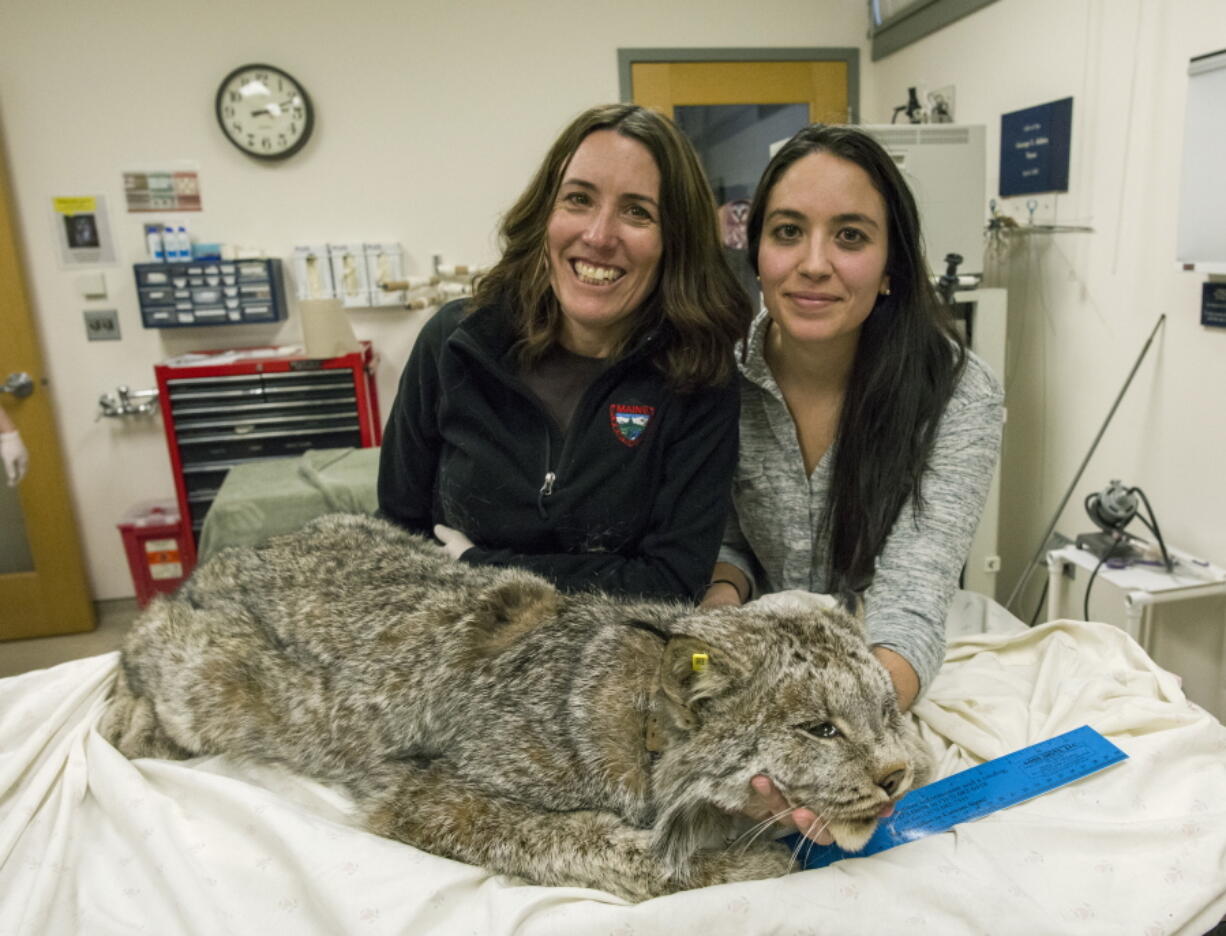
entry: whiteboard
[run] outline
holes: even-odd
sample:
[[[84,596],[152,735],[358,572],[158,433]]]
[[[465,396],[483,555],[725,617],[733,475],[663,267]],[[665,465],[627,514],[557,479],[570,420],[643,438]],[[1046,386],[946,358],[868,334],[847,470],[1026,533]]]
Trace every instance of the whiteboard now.
[[[1177,258],[1180,263],[1194,265],[1197,270],[1226,273],[1226,49],[1192,59],[1190,63],[1177,246]]]

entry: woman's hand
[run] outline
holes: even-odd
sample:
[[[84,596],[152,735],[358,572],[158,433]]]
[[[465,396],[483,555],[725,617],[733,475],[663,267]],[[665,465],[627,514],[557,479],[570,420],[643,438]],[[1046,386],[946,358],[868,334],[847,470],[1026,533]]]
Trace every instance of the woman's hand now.
[[[913,667],[900,655],[887,647],[878,645],[872,648],[872,653],[887,670],[895,687],[900,711],[905,713],[915,701],[919,691],[919,678]]]
[[[767,776],[760,774],[751,779],[751,786],[764,803],[769,816],[777,816],[780,823],[795,826],[797,831],[819,845],[831,845],[834,840],[828,830],[825,822],[813,811],[804,807],[793,809]],[[761,815],[754,818],[765,819],[765,815]]]
[[[745,603],[746,597],[751,594],[751,584],[745,574],[737,567],[725,562],[717,562],[699,606],[705,608],[725,606],[739,606]]]
[[[708,608],[726,606],[738,606],[742,604],[738,590],[727,582],[714,582],[708,586],[699,607]]]
[[[445,550],[451,558],[458,560],[464,552],[473,547],[473,543],[464,533],[443,525],[439,524],[434,526],[433,531],[435,536],[440,542]]]

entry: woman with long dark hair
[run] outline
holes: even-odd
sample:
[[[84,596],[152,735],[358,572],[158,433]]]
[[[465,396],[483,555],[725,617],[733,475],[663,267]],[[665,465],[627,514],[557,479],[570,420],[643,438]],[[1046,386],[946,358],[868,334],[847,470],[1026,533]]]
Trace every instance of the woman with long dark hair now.
[[[927,275],[915,201],[890,156],[869,135],[853,127],[813,125],[799,132],[771,159],[756,193],[748,221],[749,256],[760,281],[766,310],[754,321],[742,361],[742,442],[734,486],[734,516],[714,578],[707,604],[744,601],[754,594],[791,589],[862,597],[870,640],[902,657],[903,669],[891,668],[905,705],[925,686],[943,659],[943,621],[982,509],[998,452],[1003,418],[1003,395],[995,376],[963,345]]]
[[[599,588],[613,593],[698,600],[719,548],[736,454],[737,410],[734,346],[745,335],[753,312],[722,256],[714,203],[700,164],[688,141],[668,118],[632,104],[595,106],[566,127],[502,225],[502,258],[479,282],[474,298],[445,305],[423,328],[403,374],[383,442],[378,487],[381,514],[414,531],[437,535],[449,552],[466,562],[527,567],[567,589]]]
[[[994,375],[964,347],[928,277],[914,199],[890,156],[868,134],[851,127],[813,125],[797,133],[770,161],[755,195],[748,221],[749,257],[761,284],[765,310],[754,322],[742,358],[741,450],[733,488],[734,511],[704,604],[741,603],[758,594],[794,589],[862,599],[868,640],[893,679],[903,709],[927,686],[943,659],[945,617],[982,511],[999,449],[1003,419],[1003,393]]]

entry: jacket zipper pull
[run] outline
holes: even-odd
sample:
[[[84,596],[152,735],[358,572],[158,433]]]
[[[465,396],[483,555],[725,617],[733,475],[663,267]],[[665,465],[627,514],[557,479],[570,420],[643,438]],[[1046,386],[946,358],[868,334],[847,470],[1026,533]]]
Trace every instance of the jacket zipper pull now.
[[[556,481],[556,474],[552,471],[548,471],[544,478],[544,482],[538,493],[538,509],[542,518],[547,517],[544,504],[544,498],[548,496],[552,495],[555,481]]]

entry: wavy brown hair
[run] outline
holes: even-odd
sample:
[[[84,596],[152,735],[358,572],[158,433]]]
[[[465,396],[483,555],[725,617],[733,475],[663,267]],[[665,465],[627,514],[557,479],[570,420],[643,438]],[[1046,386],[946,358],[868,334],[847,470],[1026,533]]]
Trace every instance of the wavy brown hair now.
[[[830,539],[829,592],[845,593],[862,590],[872,578],[876,559],[909,497],[922,509],[922,477],[935,440],[938,423],[956,387],[965,363],[965,348],[931,282],[925,259],[918,211],[912,193],[889,154],[870,135],[854,127],[814,124],[798,132],[770,161],[757,187],[747,222],[749,259],[756,273],[768,198],[775,185],[795,162],[811,153],[826,152],[863,169],[885,204],[888,230],[886,269],[891,294],[878,297],[873,309],[863,324],[840,418],[822,534]]]
[[[564,171],[583,140],[598,130],[612,130],[645,146],[660,171],[660,222],[663,248],[656,285],[644,300],[614,357],[635,346],[649,332],[659,329],[661,337],[652,356],[673,386],[686,391],[721,384],[733,376],[733,348],[747,333],[752,317],[752,306],[728,266],[722,251],[713,195],[692,145],[669,118],[631,103],[595,106],[576,117],[553,144],[530,184],[504,218],[500,230],[502,258],[479,280],[471,307],[504,306],[514,311],[519,337],[517,352],[525,364],[538,359],[557,342],[562,312],[551,287],[546,238]]]

